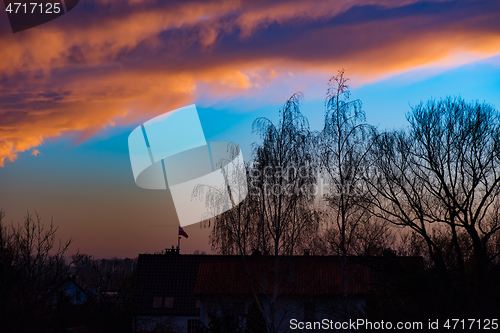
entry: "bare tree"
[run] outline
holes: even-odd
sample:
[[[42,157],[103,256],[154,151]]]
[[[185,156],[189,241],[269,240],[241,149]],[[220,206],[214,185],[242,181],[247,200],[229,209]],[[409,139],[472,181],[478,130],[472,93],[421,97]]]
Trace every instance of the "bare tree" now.
[[[283,292],[289,284],[290,256],[296,253],[298,243],[308,235],[316,233],[319,221],[312,207],[314,196],[312,189],[316,182],[315,166],[310,147],[311,137],[307,120],[300,112],[301,94],[293,94],[280,111],[280,120],[276,125],[266,118],[259,118],[254,121],[253,131],[261,136],[263,143],[254,147],[254,161],[245,168],[249,187],[247,197],[243,202],[213,219],[214,225],[211,237],[213,247],[219,249],[219,253],[228,254],[236,253],[241,254],[256,306],[265,319],[268,332],[277,332],[286,316],[283,312],[285,307],[280,307],[280,299]],[[263,274],[257,278],[250,272],[247,254],[260,253],[260,262],[263,268]],[[269,276],[268,267],[273,267],[272,289],[268,289]],[[215,197],[223,198],[217,189],[211,189]],[[221,200],[212,200],[216,204]]]
[[[286,259],[284,266],[279,256],[289,257],[294,254],[297,246],[303,239],[317,232],[318,220],[312,205],[314,197],[312,190],[316,182],[316,168],[311,150],[311,136],[307,120],[300,112],[299,106],[302,94],[294,94],[285,104],[281,111],[279,124],[275,125],[267,118],[259,118],[255,120],[253,128],[255,132],[261,135],[263,143],[255,147],[255,156],[253,170],[258,175],[252,185],[257,187],[261,191],[257,198],[261,239],[261,249],[264,254],[271,253],[275,272],[272,294],[267,293],[264,278],[257,286],[264,295],[262,311],[268,324],[268,331],[273,332],[278,331],[281,324],[278,299],[291,281],[287,279],[290,267],[290,260]],[[261,308],[260,302],[255,303]]]
[[[348,293],[350,283],[356,283],[348,280],[347,255],[363,255],[379,254],[392,238],[391,231],[386,221],[372,217],[369,210],[370,202],[365,192],[364,173],[370,164],[369,153],[371,146],[368,134],[375,133],[373,127],[367,124],[360,100],[351,100],[348,80],[344,75],[344,71],[340,70],[337,75],[330,78],[327,96],[323,130],[316,135],[317,147],[317,156],[321,169],[322,177],[326,182],[326,188],[327,192],[323,194],[323,198],[326,202],[324,239],[328,245],[330,253],[342,256],[343,278],[343,300],[341,308],[336,310],[336,314],[344,318],[355,316],[359,314],[359,309],[351,306]]]
[[[0,209],[0,314],[1,322],[0,326],[8,331],[19,331],[36,327],[43,330],[50,316],[51,310],[56,293],[62,282],[67,276],[69,267],[65,260],[64,255],[71,243],[71,239],[56,246],[56,234],[57,228],[51,223],[47,229],[38,215],[27,214],[23,224],[3,226],[4,211]]]
[[[261,245],[259,249],[264,253],[269,253],[275,256],[282,255],[292,255],[301,236],[307,234],[304,232],[315,228],[312,206],[314,195],[313,191],[316,181],[316,168],[311,148],[311,136],[307,119],[300,112],[299,106],[302,98],[302,94],[294,94],[285,104],[280,113],[281,119],[276,126],[268,118],[259,118],[254,121],[253,128],[254,132],[261,135],[264,143],[255,146],[255,158],[252,166],[253,180],[251,188],[256,189],[260,192],[257,196],[258,204],[258,211],[260,215]],[[270,243],[266,241],[270,236]]]
[[[213,250],[218,253],[224,255],[237,254],[250,254],[253,249],[257,248],[256,232],[256,228],[253,222],[256,202],[251,195],[243,199],[247,194],[248,170],[249,166],[245,164],[236,157],[240,154],[240,149],[235,143],[229,143],[227,146],[228,157],[215,162],[218,170],[220,169],[224,179],[224,183],[220,186],[207,185],[201,184],[196,185],[193,191],[193,198],[205,200],[206,207],[209,211],[209,216],[215,216],[200,223],[200,227],[209,227],[213,224],[210,240]],[[240,204],[235,204],[235,199]]]
[[[348,79],[344,77],[344,71],[342,70],[330,79],[327,95],[324,128],[318,135],[318,157],[323,175],[328,185],[328,192],[323,195],[333,212],[329,217],[335,229],[340,239],[336,242],[336,237],[330,238],[333,251],[343,255],[347,255],[357,226],[361,221],[368,218],[367,212],[360,203],[363,199],[361,186],[363,170],[367,163],[368,141],[365,134],[371,128],[365,121],[365,117],[360,100],[350,100],[350,92],[347,84]]]
[[[474,272],[475,287],[486,292],[488,270],[492,261],[499,256],[498,248],[492,245],[500,229],[499,213],[500,205],[500,121],[497,111],[490,105],[482,103],[468,103],[459,98],[448,98],[440,101],[431,101],[416,106],[408,116],[410,127],[408,131],[387,133],[377,138],[373,157],[376,165],[368,178],[376,215],[394,224],[409,228],[422,237],[425,242],[429,256],[437,269],[448,279],[450,272],[458,272],[463,282],[467,271]]]
[[[88,255],[81,254],[73,256],[73,260],[77,263],[73,269],[75,274],[98,302],[111,308],[122,307],[126,307],[129,312],[131,305],[131,297],[129,287],[130,281],[136,263],[136,259],[120,259],[116,258],[110,259],[98,259]]]

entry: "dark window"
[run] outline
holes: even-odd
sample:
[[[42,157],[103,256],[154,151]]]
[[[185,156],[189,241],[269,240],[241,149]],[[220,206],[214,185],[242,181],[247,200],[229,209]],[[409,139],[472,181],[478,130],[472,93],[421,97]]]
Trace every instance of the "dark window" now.
[[[174,298],[172,297],[161,297],[157,296],[159,297],[153,297],[153,308],[173,308],[174,302]]]
[[[198,333],[200,328],[200,320],[196,319],[188,319],[187,322],[187,332],[190,333]]]
[[[173,308],[174,302],[174,298],[172,297],[165,297],[165,308]]]
[[[155,308],[161,308],[162,306],[162,297],[154,297],[153,299],[153,303],[152,307]]]

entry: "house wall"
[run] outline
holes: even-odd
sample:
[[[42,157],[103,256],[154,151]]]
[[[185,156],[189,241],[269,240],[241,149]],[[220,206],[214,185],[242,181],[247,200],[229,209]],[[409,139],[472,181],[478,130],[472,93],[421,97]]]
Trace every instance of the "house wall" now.
[[[188,333],[188,320],[197,320],[201,319],[197,316],[133,316],[133,332],[163,332]]]
[[[336,321],[340,319],[344,312],[344,309],[348,309],[349,314],[354,317],[358,316],[363,314],[366,303],[364,297],[360,296],[351,296],[346,301],[340,296],[310,296],[297,298],[286,297],[280,298],[274,317],[275,324],[281,332],[290,332],[290,322],[293,318],[299,321],[319,321],[326,319]],[[201,298],[200,319],[203,324],[209,326],[209,313],[214,311],[217,315],[221,316],[226,308],[231,308],[236,310],[232,313],[238,317],[243,328],[245,327],[249,308],[254,301],[252,297],[243,298],[229,297],[225,297],[221,299],[207,298]],[[268,305],[263,301],[266,312],[270,313]],[[311,304],[313,309],[311,313]]]
[[[213,313],[218,316],[223,316],[226,311],[228,311],[237,317],[243,327],[245,327],[246,321],[247,312],[252,300],[250,298],[234,297],[229,297],[226,296],[218,298],[205,298],[200,301],[200,320],[203,325],[209,326],[210,321],[209,314]]]

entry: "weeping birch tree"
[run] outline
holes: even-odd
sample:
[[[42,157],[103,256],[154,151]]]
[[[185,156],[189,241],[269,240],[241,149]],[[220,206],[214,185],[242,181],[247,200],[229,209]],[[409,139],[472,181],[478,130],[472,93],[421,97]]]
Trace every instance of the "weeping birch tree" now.
[[[306,238],[315,235],[318,228],[319,220],[313,208],[314,192],[316,181],[316,168],[311,148],[311,136],[307,119],[300,113],[301,94],[297,93],[291,96],[280,111],[280,117],[277,125],[267,118],[257,118],[253,124],[253,132],[260,136],[262,143],[254,145],[254,160],[247,166],[248,196],[243,202],[213,219],[213,228],[211,236],[212,246],[217,252],[224,254],[241,254],[254,299],[254,305],[264,317],[267,332],[276,332],[285,327],[283,319],[287,317],[287,311],[296,311],[296,309],[287,309],[280,304],[281,295],[291,282],[290,271],[290,257],[298,252],[298,244]],[[263,268],[263,274],[256,276],[250,272],[248,254],[260,254],[258,261]],[[272,275],[265,273],[272,266]],[[268,288],[270,281],[273,288]]]
[[[254,121],[253,131],[261,136],[263,140],[262,145],[255,145],[255,156],[252,167],[252,182],[249,187],[254,193],[258,201],[258,211],[260,215],[261,241],[259,251],[277,256],[282,255],[291,255],[295,253],[299,240],[312,232],[316,230],[315,218],[313,207],[314,192],[316,180],[316,168],[311,147],[311,135],[307,119],[301,114],[299,105],[302,98],[302,94],[294,94],[285,104],[281,110],[279,123],[275,125],[268,118],[259,118]]]
[[[327,204],[326,215],[327,228],[326,240],[330,247],[330,252],[341,256],[354,255],[372,255],[385,246],[390,238],[390,232],[386,222],[375,219],[369,214],[368,206],[371,204],[366,195],[363,174],[370,164],[369,154],[371,143],[368,136],[376,131],[367,123],[360,99],[351,100],[348,80],[344,75],[343,69],[330,79],[327,95],[323,130],[317,136],[317,154],[323,178],[326,183],[326,193],[322,194]]]

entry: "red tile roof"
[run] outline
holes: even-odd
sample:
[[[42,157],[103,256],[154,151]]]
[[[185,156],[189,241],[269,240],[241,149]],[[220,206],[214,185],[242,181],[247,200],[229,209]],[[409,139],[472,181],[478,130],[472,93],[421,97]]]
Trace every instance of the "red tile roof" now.
[[[257,292],[264,290],[266,284],[268,292],[273,292],[275,274],[274,256],[241,256],[140,254],[136,270],[135,290],[133,311],[135,315],[170,315],[175,316],[186,315],[195,316],[199,314],[199,310],[196,306],[196,300],[202,295],[211,295],[229,293],[242,295],[251,293],[250,281],[254,281]],[[339,295],[343,293],[344,277],[341,257],[327,256],[294,256],[278,258],[278,277],[282,275],[283,279],[279,289],[288,295]],[[370,292],[377,284],[403,272],[410,274],[417,269],[423,270],[423,262],[421,257],[347,257],[347,277],[348,293],[352,295]],[[173,298],[173,308],[164,306],[166,298]],[[156,298],[161,298],[162,307],[153,307]],[[248,263],[249,274],[247,276],[244,262]]]
[[[207,262],[201,262],[199,267],[195,290],[195,294],[248,294],[252,293],[251,282],[257,292],[265,292],[272,293],[276,284],[279,288],[279,292],[292,295],[323,295],[342,294],[344,290],[344,273],[342,259],[333,257],[309,257],[280,258],[276,263],[273,257],[248,258],[244,261],[240,258],[222,258],[218,260]],[[347,290],[350,295],[371,292],[372,282],[370,267],[357,263],[348,261],[346,265],[347,269]]]

